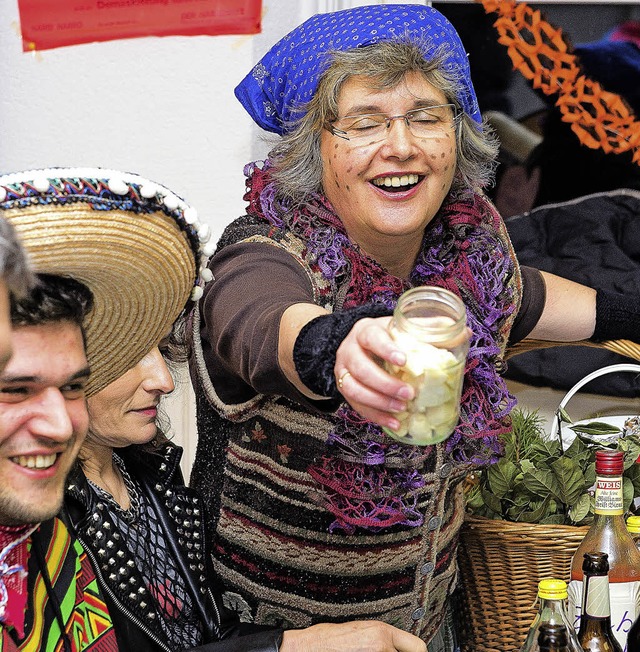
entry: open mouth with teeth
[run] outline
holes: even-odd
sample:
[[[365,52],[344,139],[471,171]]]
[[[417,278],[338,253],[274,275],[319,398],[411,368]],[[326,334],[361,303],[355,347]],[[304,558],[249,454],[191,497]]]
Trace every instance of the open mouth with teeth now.
[[[35,455],[29,456],[23,455],[10,458],[12,462],[22,467],[30,469],[47,469],[54,465],[58,457],[57,453],[47,455]]]
[[[408,190],[417,185],[422,178],[416,174],[406,174],[408,175],[380,177],[372,180],[371,183],[377,187],[389,192],[400,192]]]

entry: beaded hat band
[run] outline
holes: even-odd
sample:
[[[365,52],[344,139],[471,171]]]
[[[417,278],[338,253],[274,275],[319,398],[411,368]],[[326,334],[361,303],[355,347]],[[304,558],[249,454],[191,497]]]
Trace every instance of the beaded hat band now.
[[[199,224],[195,210],[168,189],[136,175],[101,169],[71,169],[53,168],[0,176],[0,215],[14,224],[36,272],[68,276],[85,284],[93,294],[94,306],[85,323],[88,358],[92,371],[86,394],[93,395],[132,367],[165,336],[189,300],[199,300],[205,282],[211,278],[205,263],[211,252],[209,226]]]

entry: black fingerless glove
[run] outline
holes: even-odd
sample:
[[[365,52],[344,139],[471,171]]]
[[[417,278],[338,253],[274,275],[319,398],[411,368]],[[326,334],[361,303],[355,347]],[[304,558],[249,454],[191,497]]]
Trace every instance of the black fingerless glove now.
[[[598,290],[596,297],[596,323],[594,333],[590,339],[597,342],[606,340],[621,339],[626,339],[640,342],[640,298],[636,295],[627,295]]]
[[[307,323],[301,330],[295,341],[293,352],[293,358],[296,370],[303,383],[317,395],[333,398],[339,397],[334,372],[337,349],[357,321],[366,317],[388,316],[392,314],[392,310],[381,304],[367,304],[335,313],[320,316]]]

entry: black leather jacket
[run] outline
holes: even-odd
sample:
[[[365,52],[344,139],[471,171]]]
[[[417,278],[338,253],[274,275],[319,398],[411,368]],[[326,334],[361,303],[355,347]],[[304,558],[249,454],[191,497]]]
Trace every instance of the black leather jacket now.
[[[241,623],[236,614],[222,606],[221,592],[213,570],[205,537],[203,510],[198,494],[184,484],[179,464],[183,449],[169,443],[156,453],[148,453],[134,446],[118,451],[131,475],[136,478],[161,520],[165,536],[184,578],[195,609],[201,616],[204,643],[191,652],[278,652],[283,630]],[[167,645],[157,621],[159,617],[125,542],[108,514],[95,500],[95,496],[81,470],[77,467],[68,478],[62,518],[81,543],[90,558],[111,615],[120,648],[123,652],[178,652]]]

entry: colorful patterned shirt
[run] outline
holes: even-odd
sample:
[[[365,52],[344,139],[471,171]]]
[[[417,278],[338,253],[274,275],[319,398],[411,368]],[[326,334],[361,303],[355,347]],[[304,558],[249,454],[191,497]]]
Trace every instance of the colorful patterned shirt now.
[[[99,589],[90,562],[80,544],[71,537],[66,527],[57,517],[43,523],[29,540],[28,583],[28,602],[25,617],[25,636],[19,639],[14,628],[0,625],[0,652],[28,651],[33,652],[118,652],[116,638],[108,611]],[[41,571],[46,563],[46,573]]]

